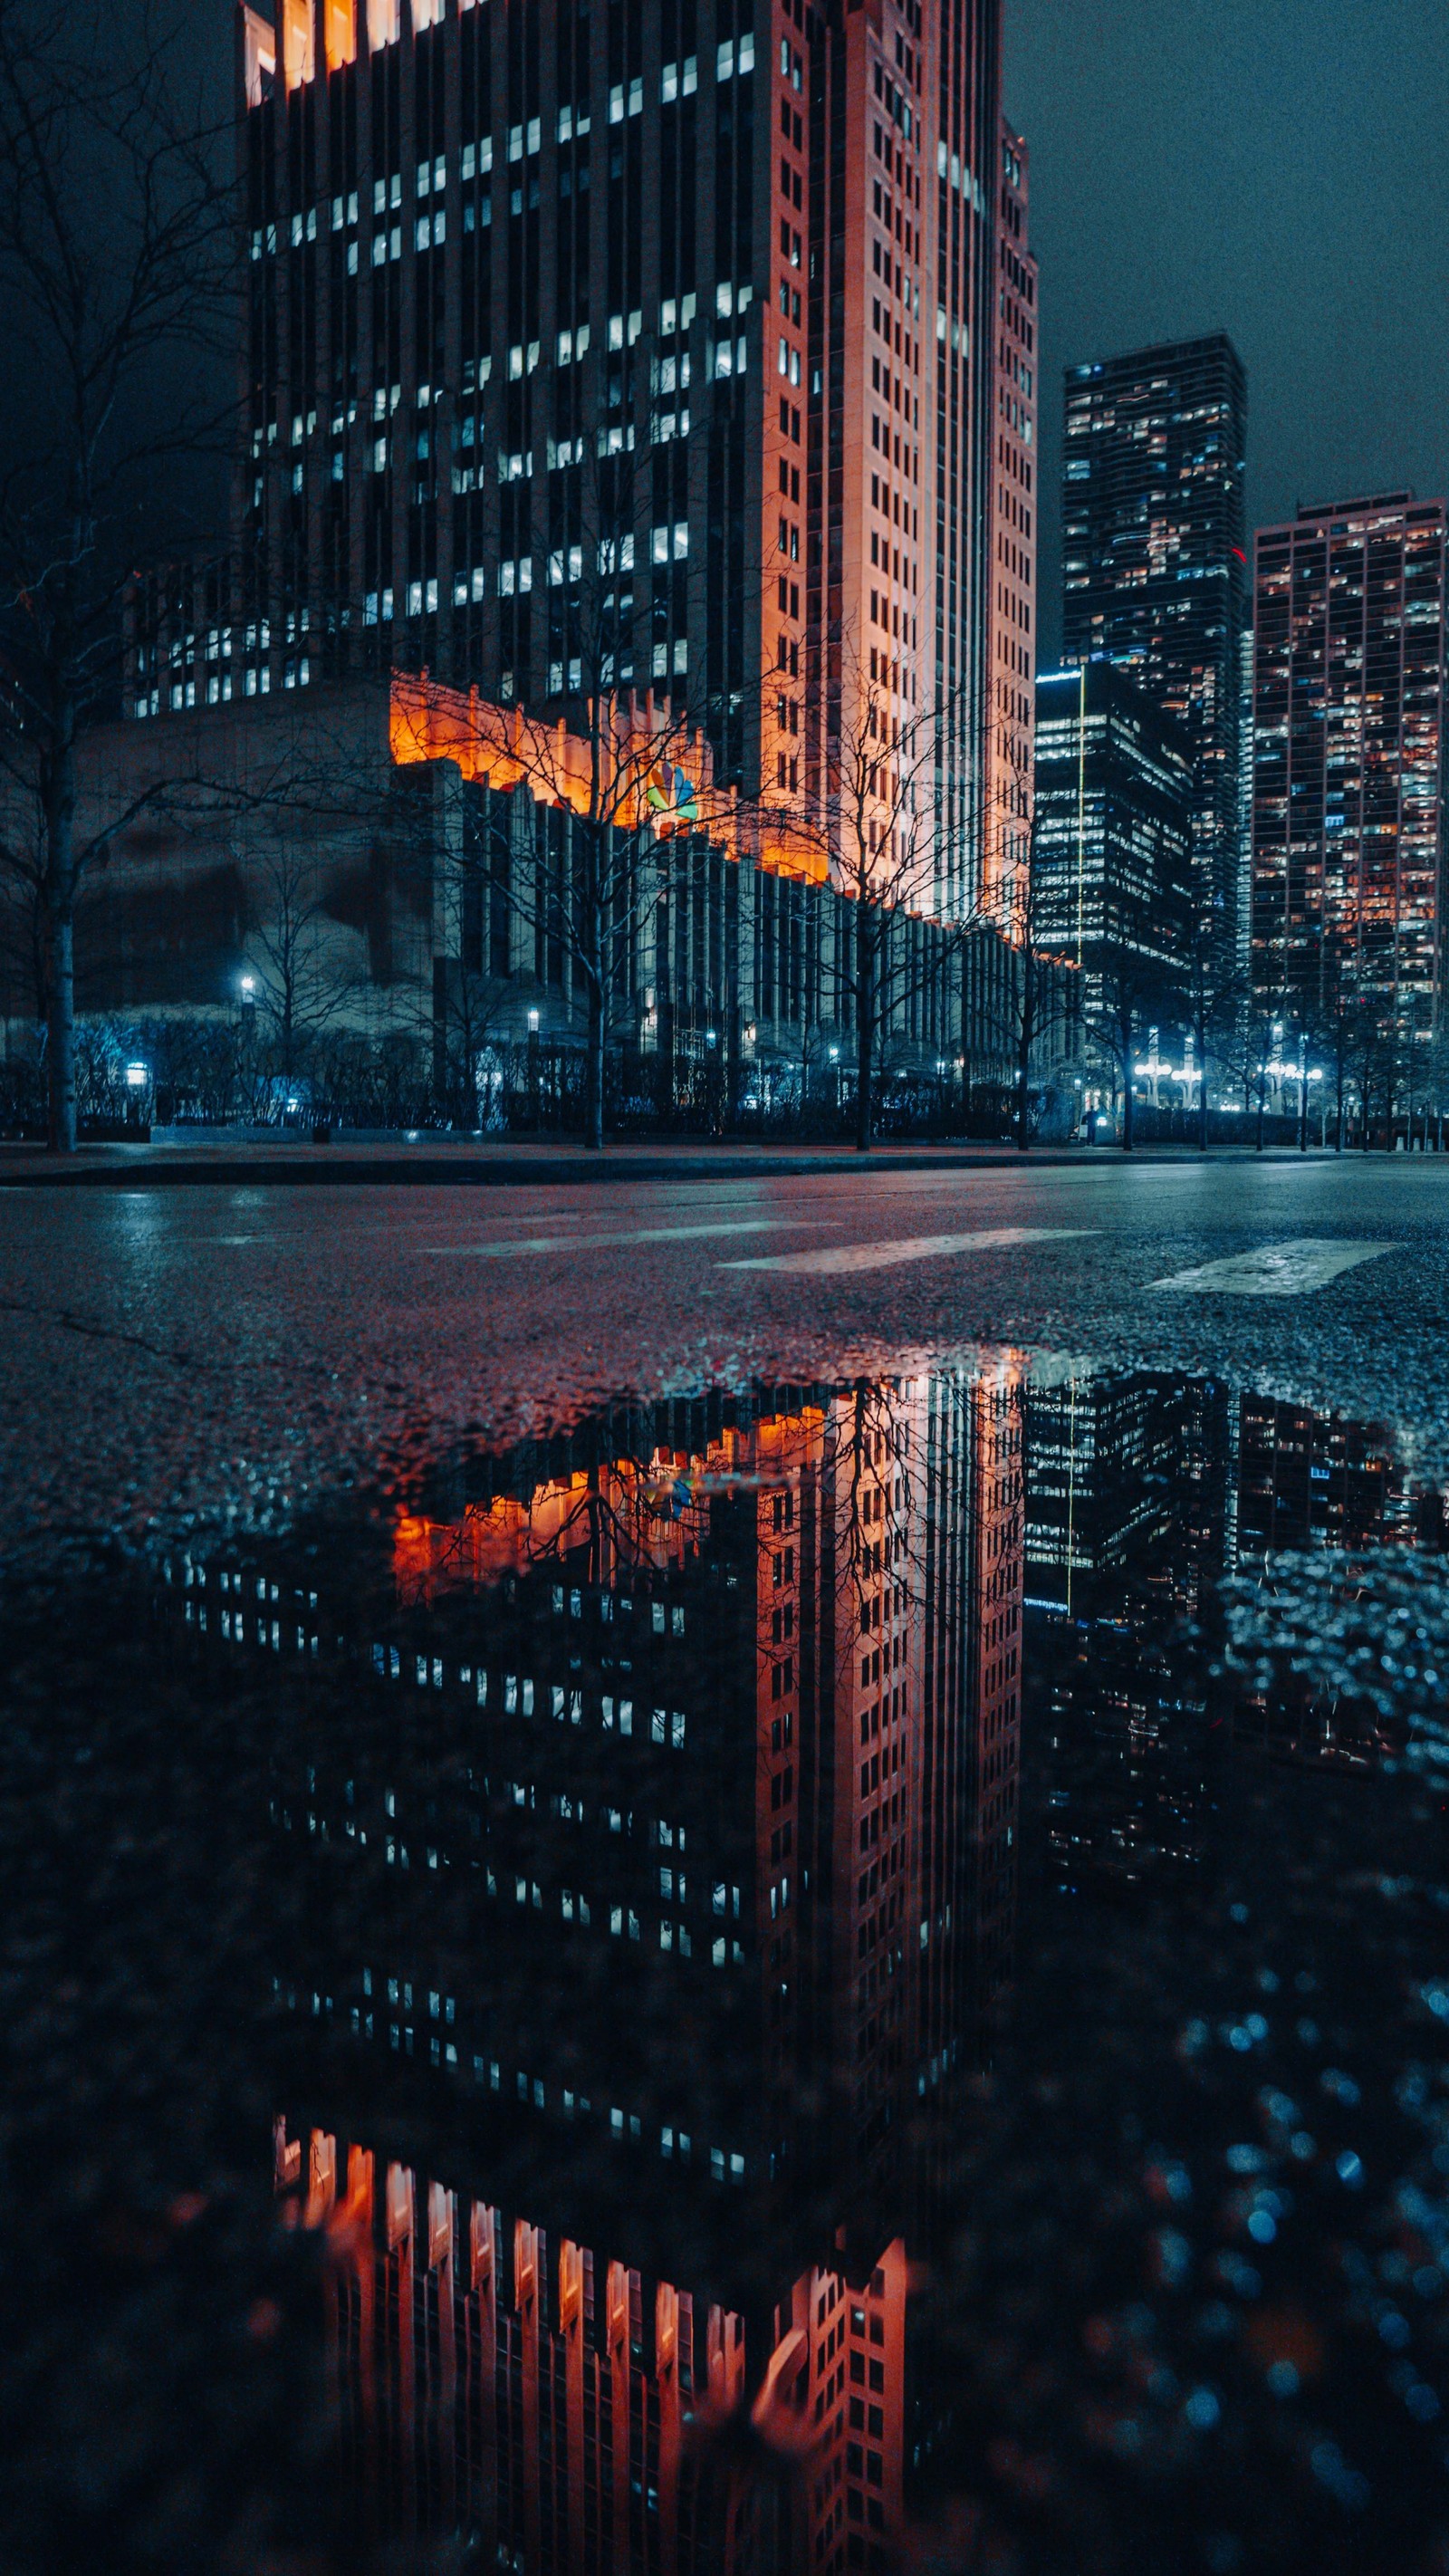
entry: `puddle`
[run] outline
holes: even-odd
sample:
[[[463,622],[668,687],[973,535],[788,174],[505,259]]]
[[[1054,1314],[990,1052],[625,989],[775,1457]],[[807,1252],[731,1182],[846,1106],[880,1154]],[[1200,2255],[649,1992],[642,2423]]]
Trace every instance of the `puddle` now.
[[[567,1438],[443,1460],[404,1492],[357,1493],[273,1536],[196,1529],[143,1577],[124,1565],[13,1605],[5,1773],[11,2209],[11,2477],[0,2520],[14,2566],[597,2569],[1263,2570],[1449,2566],[1443,2390],[1449,2271],[1449,1756],[1442,1743],[1447,1513],[1378,1430],[1202,1380],[1005,1361],[600,1411]]]

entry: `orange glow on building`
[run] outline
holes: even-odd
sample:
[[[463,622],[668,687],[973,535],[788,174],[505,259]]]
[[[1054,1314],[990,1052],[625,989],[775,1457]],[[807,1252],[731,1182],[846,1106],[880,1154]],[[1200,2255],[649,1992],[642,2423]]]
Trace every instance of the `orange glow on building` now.
[[[466,781],[485,783],[502,793],[524,784],[539,801],[565,806],[580,817],[665,838],[679,832],[696,832],[736,857],[747,847],[758,864],[780,874],[823,882],[829,873],[825,852],[792,817],[741,801],[735,788],[715,788],[711,748],[702,733],[659,728],[650,699],[619,701],[620,726],[614,741],[601,740],[596,771],[593,739],[529,717],[522,708],[500,706],[419,675],[392,674],[389,731],[392,759],[400,767],[436,760],[452,761]]]
[[[586,1544],[597,1561],[590,1580],[607,1584],[617,1573],[646,1567],[662,1572],[681,1564],[708,1536],[708,1496],[732,1486],[794,1473],[817,1450],[824,1415],[807,1407],[800,1414],[760,1424],[752,1434],[731,1432],[698,1454],[655,1446],[647,1459],[620,1458],[597,1468],[538,1483],[526,1501],[505,1495],[465,1508],[459,1519],[443,1520],[400,1511],[394,1521],[393,1570],[399,1592],[424,1599],[452,1586],[489,1583]]]
[[[315,76],[315,50],[312,0],[280,0],[280,19],[284,80],[289,91],[312,82]]]
[[[611,2259],[479,2200],[317,2127],[294,2137],[280,2118],[274,2132],[274,2183],[297,2224],[325,2233],[327,2367],[351,2519],[359,2532],[463,2529],[480,2536],[484,2563],[540,2565],[543,2530],[553,2535],[553,2564],[607,2563],[672,2575],[704,2563],[742,2572],[757,2561],[771,2499],[767,2463],[786,2484],[794,2563],[834,2576],[846,2564],[877,2564],[904,2528],[906,2251],[897,2237],[861,2287],[839,2269],[812,2265],[796,2278],[754,2335],[739,2312]],[[754,2459],[738,2436],[747,2411]]]
[[[326,66],[330,74],[355,60],[357,51],[357,27],[353,0],[325,0],[324,31]]]

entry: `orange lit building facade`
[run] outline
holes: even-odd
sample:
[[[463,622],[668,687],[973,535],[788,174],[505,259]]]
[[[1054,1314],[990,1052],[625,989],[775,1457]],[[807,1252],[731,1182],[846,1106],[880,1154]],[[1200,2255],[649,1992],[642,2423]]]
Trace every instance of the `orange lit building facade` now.
[[[944,1377],[765,1400],[753,1409],[663,1408],[485,1481],[476,1496],[395,1521],[389,1613],[342,1634],[330,1608],[248,1561],[179,1568],[186,1620],[212,1652],[293,1661],[321,1698],[279,1759],[275,1823],[316,1868],[372,1871],[364,1963],[355,1932],[282,1969],[281,1999],[403,2080],[443,2085],[467,2126],[417,2167],[323,2114],[278,2132],[277,2181],[294,2213],[329,2229],[333,2363],[351,2509],[371,2528],[465,2528],[534,2565],[741,2566],[776,2551],[827,2571],[883,2565],[909,2509],[908,2258],[926,2255],[956,2076],[978,2063],[982,2006],[1010,1973],[1022,1518],[1019,1386],[1010,1368],[976,1381]],[[444,1925],[461,1888],[476,1930],[450,1962]],[[751,2415],[756,2457],[722,2426]],[[344,1690],[327,1717],[331,1638]]]
[[[1029,155],[1026,142],[1001,120],[998,210],[988,684],[985,897],[993,920],[1019,933],[1034,800],[1034,674],[1036,665],[1037,451],[1039,351],[1038,265],[1029,248]]]
[[[325,2128],[294,2134],[277,2121],[273,2177],[293,2222],[326,2230],[330,2395],[339,2425],[350,2517],[358,2531],[465,2532],[493,2565],[742,2570],[763,2564],[882,2568],[905,2525],[907,2256],[895,2238],[865,2279],[850,2280],[843,2267],[810,2264],[760,2322],[767,2362],[748,2376],[745,2317],[528,2223]],[[759,2455],[748,2462],[746,2423]]]
[[[971,908],[980,882],[998,327],[999,0],[935,14],[908,0],[825,14],[792,0],[750,13],[669,0],[510,14],[467,0],[281,0],[277,28],[247,5],[238,16],[247,264],[243,436],[229,544],[210,569],[140,586],[127,713],[141,716],[310,685],[348,669],[405,667],[577,728],[584,703],[615,692],[703,728],[719,782],[776,803],[827,845],[835,831],[843,746],[865,738],[888,770],[907,728],[932,745],[929,855],[911,900],[952,918]],[[885,790],[871,831],[890,832]]]

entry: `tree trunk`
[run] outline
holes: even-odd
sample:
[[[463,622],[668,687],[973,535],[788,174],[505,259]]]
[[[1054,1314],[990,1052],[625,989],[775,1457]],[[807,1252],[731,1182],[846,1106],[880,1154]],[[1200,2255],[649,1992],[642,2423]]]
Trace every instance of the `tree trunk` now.
[[[1195,1033],[1198,1041],[1199,1085],[1199,1098],[1197,1124],[1198,1150],[1205,1154],[1208,1148],[1209,1122],[1207,1071],[1206,1025],[1204,1021]]]
[[[1122,1150],[1127,1153],[1134,1151],[1134,1096],[1131,1066],[1131,1051],[1129,1048],[1124,1070],[1122,1144]]]
[[[1029,1108],[1030,1062],[1034,1033],[1034,961],[1028,946],[1023,949],[1023,990],[1017,1072],[1016,1144],[1019,1151],[1028,1152],[1030,1144]]]
[[[857,924],[860,964],[858,979],[856,1150],[867,1153],[873,1146],[874,1101],[873,1092],[877,965],[874,949],[875,925]]]
[[[42,792],[48,920],[49,970],[47,1003],[48,1143],[51,1153],[74,1154],[77,1138],[74,1007],[75,814],[76,790],[73,704],[66,695],[59,705],[53,754],[45,763]]]
[[[48,1143],[51,1153],[71,1155],[76,1150],[77,1136],[74,1013],[73,910],[68,904],[51,910],[47,1038],[48,1112]]]
[[[596,1151],[603,1148],[604,1076],[604,1018],[602,994],[591,976],[588,980],[588,1017],[585,1080],[585,1142],[587,1150]]]
[[[585,832],[585,870],[582,891],[582,953],[579,960],[586,989],[587,1015],[584,1099],[585,1146],[588,1151],[602,1151],[604,1120],[605,1005],[610,958],[604,848],[607,826],[591,817]]]

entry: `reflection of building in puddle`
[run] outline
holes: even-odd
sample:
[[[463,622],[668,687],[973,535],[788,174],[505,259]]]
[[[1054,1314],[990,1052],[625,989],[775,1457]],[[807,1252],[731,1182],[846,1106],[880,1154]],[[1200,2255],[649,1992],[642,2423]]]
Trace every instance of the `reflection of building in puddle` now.
[[[1195,1864],[1201,1857],[1209,1805],[1207,1683],[1188,1631],[1207,1617],[1230,1538],[1232,1415],[1225,1390],[1211,1383],[1131,1373],[1079,1373],[1027,1385],[1026,1582],[1034,1645],[1034,1695],[1040,1712],[1048,1862],[1053,1881],[1066,1891],[1100,1881],[1129,1885]]]
[[[306,1707],[279,1735],[273,1814],[282,1839],[306,1854],[314,1954],[279,1976],[285,2000],[382,2055],[391,2080],[440,2082],[468,2123],[467,2143],[388,2163],[365,2121],[317,2117],[279,2147],[279,2177],[336,2240],[336,2375],[359,2512],[385,2527],[468,2528],[511,2562],[674,2566],[700,2553],[771,2562],[787,2524],[791,2559],[824,2570],[878,2563],[904,2512],[906,2252],[928,2248],[955,2100],[1013,1964],[1023,1531],[1020,1383],[1006,1367],[975,1380],[949,1375],[614,1416],[397,1518],[374,1584],[354,1556],[331,1599],[323,1570],[300,1594],[277,1549],[181,1569],[192,1626],[293,1667]]]
[[[466,2532],[487,2565],[639,2568],[880,2567],[904,2520],[907,2262],[898,2238],[859,2282],[832,2266],[808,2265],[760,2322],[755,2354],[745,2316],[517,2218],[510,2227],[498,2209],[314,2128],[304,2142],[278,2123],[276,2175],[308,2225],[328,2228],[329,2363],[347,2466],[349,2515],[364,2529]]]
[[[1240,1555],[1257,1556],[1285,1548],[1357,1546],[1395,1541],[1439,1543],[1440,1496],[1430,1497],[1431,1511],[1412,1498],[1402,1466],[1385,1430],[1249,1393],[1241,1398],[1237,1526]]]
[[[1273,1584],[1273,1559],[1287,1552],[1346,1552],[1343,1599],[1350,1602],[1360,1590],[1363,1551],[1417,1547],[1441,1554],[1449,1542],[1445,1495],[1436,1490],[1415,1492],[1388,1430],[1254,1394],[1241,1398],[1236,1526],[1239,1570]],[[1408,1737],[1408,1720],[1392,1721],[1362,1699],[1325,1693],[1285,1663],[1271,1693],[1245,1691],[1235,1701],[1233,1719],[1236,1740],[1282,1758],[1351,1771],[1367,1770],[1402,1752]]]
[[[1444,1496],[1416,1494],[1385,1431],[1252,1393],[1233,1395],[1216,1383],[1138,1372],[1075,1372],[1035,1379],[1026,1388],[1026,1592],[1033,1637],[1033,1701],[1041,1716],[1045,1834],[1052,1876],[1063,1890],[1103,1881],[1131,1885],[1197,1864],[1204,1850],[1215,1746],[1229,1734],[1239,1747],[1359,1769],[1395,1749],[1381,1719],[1360,1702],[1329,1701],[1287,1668],[1270,1694],[1214,1689],[1208,1668],[1222,1635],[1221,1580],[1236,1575],[1272,1582],[1273,1560],[1293,1551],[1345,1551],[1347,1594],[1357,1588],[1356,1551],[1408,1544],[1443,1550],[1447,1539]]]

